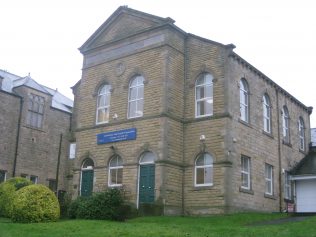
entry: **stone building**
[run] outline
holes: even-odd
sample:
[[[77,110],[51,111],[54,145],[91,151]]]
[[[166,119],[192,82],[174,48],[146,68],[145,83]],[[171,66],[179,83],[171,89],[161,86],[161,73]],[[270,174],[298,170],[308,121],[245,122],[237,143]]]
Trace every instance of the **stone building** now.
[[[288,171],[307,154],[310,140],[310,116],[312,108],[306,106],[233,51],[234,45],[226,45],[188,33],[177,27],[172,19],[159,17],[125,7],[119,7],[79,49],[84,56],[81,80],[73,88],[75,98],[73,120],[76,142],[76,157],[74,161],[73,194],[83,196],[112,187],[118,187],[123,189],[128,200],[137,207],[147,203],[161,206],[164,214],[196,214],[225,213],[243,210],[282,211],[285,207],[285,201],[292,199]]]
[[[12,177],[17,176],[25,177],[36,183],[47,185],[53,190],[65,190],[68,186],[66,177],[68,173],[69,134],[71,121],[73,101],[69,99],[57,91],[39,84],[29,76],[21,77],[2,70],[0,70],[0,172],[0,182]]]

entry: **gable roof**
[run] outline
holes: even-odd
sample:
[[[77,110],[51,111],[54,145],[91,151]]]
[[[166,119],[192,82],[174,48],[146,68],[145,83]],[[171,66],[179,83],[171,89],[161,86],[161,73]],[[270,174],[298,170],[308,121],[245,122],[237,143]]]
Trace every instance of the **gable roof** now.
[[[81,53],[83,53],[89,50],[100,46],[105,43],[137,33],[147,29],[154,28],[161,25],[169,24],[173,24],[175,21],[169,17],[164,18],[139,11],[129,8],[126,6],[120,6],[101,26],[97,29],[79,49]],[[123,19],[123,15],[126,18],[133,18],[134,20],[132,25],[121,23],[126,26],[123,28],[117,28],[111,32],[112,25],[113,27],[118,21]],[[128,21],[128,19],[125,20]]]
[[[0,69],[0,75],[3,79],[3,82],[0,89],[1,89],[9,93],[16,94],[18,94],[13,89],[21,86],[25,86],[41,92],[49,95],[52,96],[52,102],[51,106],[54,108],[61,110],[65,112],[72,113],[73,101],[57,91],[42,85],[37,82],[29,76],[23,77],[21,77],[6,71]]]

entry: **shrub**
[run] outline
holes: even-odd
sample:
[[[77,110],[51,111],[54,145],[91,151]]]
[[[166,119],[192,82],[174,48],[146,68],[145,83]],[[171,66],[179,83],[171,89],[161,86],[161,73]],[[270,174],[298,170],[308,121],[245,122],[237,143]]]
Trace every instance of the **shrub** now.
[[[58,199],[60,207],[60,215],[63,219],[64,218],[68,216],[68,211],[71,201],[71,196],[64,191],[60,190],[58,192]]]
[[[25,178],[19,177],[14,177],[16,178],[12,178],[1,184],[0,185],[0,216],[9,217],[11,217],[12,211],[13,201],[16,194],[16,191],[24,187],[32,184],[33,183]]]
[[[25,187],[17,191],[13,204],[12,216],[11,218],[13,222],[22,222],[27,223],[36,222],[57,221],[60,215],[60,209],[59,204],[57,198],[53,192],[47,187],[43,185],[34,184]]]
[[[117,220],[122,221],[126,219],[127,215],[127,207],[124,203],[123,195],[121,191],[117,189],[109,189],[103,192],[95,193],[90,197],[80,197],[71,203],[68,214],[70,218],[95,219]]]

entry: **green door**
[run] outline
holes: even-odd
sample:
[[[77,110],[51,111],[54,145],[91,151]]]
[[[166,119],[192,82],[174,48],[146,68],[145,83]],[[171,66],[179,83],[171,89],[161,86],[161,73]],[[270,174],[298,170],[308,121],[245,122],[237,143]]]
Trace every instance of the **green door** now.
[[[94,171],[92,170],[82,170],[82,174],[81,189],[81,196],[90,196],[92,194],[93,186],[93,181]]]
[[[147,165],[141,165],[140,168],[139,188],[139,203],[153,203],[155,199],[155,165],[153,164],[149,164]]]

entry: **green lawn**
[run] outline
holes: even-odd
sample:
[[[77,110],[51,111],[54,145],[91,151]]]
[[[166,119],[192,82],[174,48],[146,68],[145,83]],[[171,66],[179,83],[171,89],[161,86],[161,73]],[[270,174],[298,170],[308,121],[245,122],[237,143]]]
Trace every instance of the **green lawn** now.
[[[7,219],[0,218],[0,237],[36,237],[40,236],[47,237],[104,237],[106,236],[113,237],[117,236],[122,237],[126,236],[131,237],[156,236],[161,237],[165,236],[176,237],[205,237],[218,236],[222,237],[229,236],[252,236],[256,237],[261,236],[273,237],[286,236],[300,236],[305,237],[312,236],[316,236],[316,217],[310,217],[304,221],[274,225],[251,225],[251,224],[267,220],[282,218],[287,216],[284,214],[265,214],[250,213],[242,214],[226,215],[206,217],[145,217],[133,219],[125,222],[98,221],[88,220],[63,220],[53,223],[25,224],[16,224]]]

